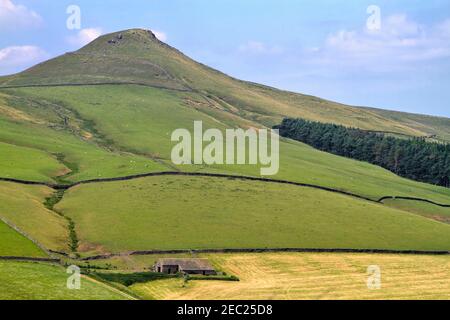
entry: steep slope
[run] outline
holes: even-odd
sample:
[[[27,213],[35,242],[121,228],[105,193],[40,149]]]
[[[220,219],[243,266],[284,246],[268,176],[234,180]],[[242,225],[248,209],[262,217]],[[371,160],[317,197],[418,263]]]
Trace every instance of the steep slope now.
[[[69,236],[67,228],[67,222],[64,218],[49,210],[44,205],[45,199],[51,196],[53,192],[50,188],[39,186],[25,186],[13,183],[0,182],[0,217],[15,227],[28,237],[32,239],[42,247],[56,251],[68,251]],[[22,250],[22,244],[1,240],[1,244],[5,244],[11,249],[18,250]],[[25,256],[25,254],[16,254],[20,256]],[[0,252],[0,256],[5,254]]]
[[[65,176],[63,180],[76,181],[87,179],[120,176],[128,174],[178,170],[185,171],[201,171],[260,176],[259,166],[218,165],[173,166],[170,159],[171,150],[174,145],[170,139],[171,133],[178,128],[186,128],[192,130],[194,120],[202,120],[204,128],[217,128],[221,130],[236,126],[244,127],[250,125],[240,118],[226,118],[224,113],[209,114],[201,106],[202,97],[197,93],[166,90],[133,85],[104,85],[100,86],[79,86],[9,89],[5,91],[18,101],[14,107],[29,118],[46,123],[45,129],[35,123],[32,127],[27,121],[22,122],[31,130],[21,130],[19,134],[11,136],[11,131],[17,130],[18,123],[0,122],[4,128],[0,132],[0,141],[35,147],[40,150],[62,153],[66,161],[77,169],[74,173]],[[306,183],[348,191],[377,200],[387,195],[423,197],[441,203],[450,203],[450,189],[424,184],[401,178],[379,167],[318,151],[310,147],[294,141],[283,139],[280,143],[280,171],[274,178]],[[59,128],[60,119],[54,117],[47,105],[57,105],[66,111],[68,128]],[[93,135],[90,139],[81,138],[76,130],[70,128],[76,126],[77,121],[91,124],[86,126],[84,135]],[[9,166],[10,175],[23,177],[24,171],[17,163],[17,167]],[[58,141],[56,146],[46,141]],[[40,169],[32,166],[30,172]],[[59,129],[52,131],[48,126]],[[107,147],[107,152],[102,146]],[[38,108],[32,106],[43,106]]]
[[[1,220],[0,221],[0,256],[28,257],[46,257],[45,253],[31,241],[10,227]]]
[[[176,166],[170,162],[171,134],[177,128],[192,129],[194,120],[202,120],[205,128],[258,127],[275,123],[287,115],[414,135],[424,135],[432,132],[446,135],[448,119],[438,118],[439,126],[433,127],[433,121],[419,116],[392,113],[392,118],[386,118],[377,110],[353,108],[312,97],[282,91],[234,79],[198,63],[156,39],[152,33],[142,30],[129,30],[102,37],[76,52],[43,63],[22,73],[0,79],[0,150],[9,153],[0,162],[0,176],[27,180],[64,183],[161,171],[192,171],[260,176],[259,166],[214,165]],[[150,215],[161,218],[157,224],[145,214],[153,202],[141,190],[153,190],[153,195],[162,196],[160,188],[152,183],[140,185],[138,181],[109,184],[81,185],[67,191],[65,197],[56,208],[74,220],[77,233],[87,244],[86,251],[145,249],[158,243],[150,237],[140,244],[146,226],[156,227],[155,233],[162,231],[167,224],[174,223],[176,231],[185,211],[179,209],[190,203],[194,219],[210,219],[210,235],[221,234],[223,239],[213,246],[269,246],[261,229],[280,238],[270,243],[277,246],[346,247],[372,248],[449,249],[448,225],[403,211],[314,188],[303,193],[297,188],[285,188],[286,194],[277,191],[279,186],[266,188],[260,184],[259,198],[249,208],[244,202],[251,197],[241,190],[243,184],[228,183],[220,188],[229,195],[223,206],[209,208],[219,212],[227,204],[240,204],[238,211],[246,212],[270,199],[267,195],[271,189],[272,201],[285,209],[276,224],[272,223],[277,209],[268,210],[269,204],[261,207],[258,218],[242,214],[234,219],[242,219],[240,227],[220,229],[230,221],[211,214],[206,206],[209,200],[220,204],[222,193],[212,191],[203,176],[195,183],[177,182],[178,186]],[[378,167],[324,153],[294,141],[283,139],[280,145],[280,170],[276,178],[344,191],[375,200],[385,196],[410,196],[429,199],[439,203],[450,203],[450,190],[404,179]],[[5,190],[0,205],[0,216],[5,217],[50,249],[66,250],[67,225],[42,205],[51,190],[47,188],[16,188],[5,182],[1,187]],[[126,215],[129,207],[120,207],[120,212],[110,212],[107,206],[118,199],[117,208],[130,201],[134,209],[132,218],[125,216],[111,229],[113,215]],[[320,240],[319,233],[303,238],[291,235],[308,234],[307,228],[329,230],[333,236],[328,243]],[[255,241],[238,244],[229,241],[236,238],[236,231],[244,232],[251,226]],[[106,234],[123,228],[124,241],[112,234],[105,242],[95,238],[103,226]],[[170,220],[170,202],[181,197],[184,191],[189,196],[172,211],[180,217],[176,221]],[[206,242],[198,233],[187,235],[193,247],[203,247],[214,242]],[[310,206],[300,218],[296,207]],[[166,247],[183,247],[187,244],[177,241]],[[134,190],[128,195],[122,190],[129,185]],[[377,220],[376,229],[365,222]],[[162,191],[170,189],[170,185],[161,184]],[[195,212],[194,208],[200,205],[204,211]],[[14,201],[18,191],[22,196]],[[231,207],[229,215],[237,213]],[[255,189],[259,184],[249,183]],[[346,240],[348,233],[354,236]]]
[[[59,85],[68,84],[132,83],[176,90],[199,92],[204,96],[210,108],[216,108],[252,121],[269,126],[276,124],[285,116],[296,117],[357,127],[368,130],[391,131],[414,136],[427,136],[434,135],[443,140],[450,138],[450,119],[400,113],[386,112],[382,110],[352,107],[309,96],[279,90],[265,86],[237,80],[192,60],[177,50],[160,41],[149,31],[138,29],[132,29],[107,35],[101,37],[74,53],[69,53],[38,65],[17,75],[0,78],[0,86]]]

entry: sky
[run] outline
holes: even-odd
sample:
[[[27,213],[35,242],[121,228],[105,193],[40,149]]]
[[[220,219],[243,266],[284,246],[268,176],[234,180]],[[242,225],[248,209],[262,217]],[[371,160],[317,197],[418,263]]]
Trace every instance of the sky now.
[[[292,91],[308,94],[351,105],[365,106],[450,117],[450,1],[446,0],[353,0],[244,0],[178,0],[168,1],[146,0],[110,1],[86,0],[0,0],[0,76],[19,72],[37,63],[67,52],[76,50],[102,34],[132,28],[152,29],[160,39],[175,47],[194,59],[235,77]],[[79,8],[79,20],[75,19],[73,8]]]

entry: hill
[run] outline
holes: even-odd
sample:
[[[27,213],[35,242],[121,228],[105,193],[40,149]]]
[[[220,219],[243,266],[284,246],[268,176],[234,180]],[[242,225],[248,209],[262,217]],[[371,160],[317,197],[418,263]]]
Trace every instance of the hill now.
[[[300,142],[282,138],[280,142],[280,171],[269,179],[261,179],[259,166],[237,165],[174,165],[171,161],[171,133],[178,128],[192,129],[193,122],[201,120],[205,129],[258,128],[278,124],[287,116],[391,133],[396,136],[426,136],[433,140],[450,141],[450,119],[351,106],[238,80],[198,63],[159,40],[148,30],[132,29],[103,36],[77,51],[47,61],[18,74],[0,78],[0,256],[58,257],[62,265],[79,264],[88,269],[107,272],[146,271],[160,255],[130,254],[132,250],[177,249],[187,252],[192,249],[261,248],[371,249],[450,251],[449,207],[438,204],[450,204],[450,189],[405,179],[377,166],[322,152]],[[61,265],[0,260],[0,299],[121,299],[133,297],[118,290],[148,298],[332,298],[439,298],[448,296],[448,256],[417,256],[374,254],[299,254],[295,253],[219,254],[205,254],[218,269],[242,278],[240,282],[192,281],[183,284],[180,279],[111,287],[83,275],[82,290],[66,290],[67,275]],[[383,267],[383,291],[368,291],[364,282],[368,264],[377,264]],[[92,260],[90,255],[121,253]]]
[[[213,183],[211,178],[184,179],[165,176],[109,183],[81,184],[57,195],[51,187],[90,180],[160,172],[201,172],[259,177],[259,167],[240,165],[204,165],[176,166],[170,161],[171,133],[178,128],[192,128],[194,120],[201,120],[206,128],[261,127],[277,123],[286,116],[333,122],[374,130],[421,136],[435,134],[443,140],[450,129],[450,119],[426,117],[346,106],[312,97],[283,91],[235,79],[196,62],[156,39],[150,31],[133,29],[101,37],[78,51],[47,61],[21,73],[0,79],[0,149],[3,153],[0,162],[0,180],[15,179],[47,183],[30,186],[4,181],[0,182],[0,216],[5,218],[48,249],[67,252],[70,234],[75,230],[81,242],[79,249],[82,253],[162,248],[291,246],[296,247],[337,247],[445,250],[450,248],[445,212],[430,218],[430,208],[391,201],[376,203],[380,198],[397,196],[421,198],[443,204],[450,203],[450,189],[404,179],[379,167],[322,152],[295,141],[284,139],[280,142],[280,172],[271,178],[316,186],[310,189],[279,184],[266,185],[259,181],[229,181]],[[202,232],[192,232],[191,221],[208,222]],[[63,200],[52,208],[46,199],[59,200]],[[164,238],[170,233],[180,233],[180,237]],[[247,232],[249,236],[243,239],[237,237]],[[355,196],[344,196],[338,192],[350,193]],[[190,207],[188,214],[179,208]],[[300,213],[296,208],[302,206],[306,209]],[[267,202],[269,194],[274,206]],[[375,221],[373,226],[366,221]]]
[[[0,141],[17,146],[44,151],[51,160],[60,159],[63,166],[56,177],[51,175],[44,180],[80,181],[88,179],[114,177],[142,173],[173,170],[229,173],[255,176],[259,176],[259,166],[216,165],[212,166],[174,166],[170,159],[172,144],[169,137],[176,128],[192,128],[194,120],[202,120],[205,128],[218,128],[222,130],[234,126],[246,127],[246,120],[241,118],[222,118],[217,114],[208,114],[192,106],[196,102],[200,103],[202,98],[198,93],[173,91],[133,85],[103,85],[99,86],[79,86],[5,89],[5,104],[27,116],[30,120],[13,119],[5,114],[0,114],[0,122],[3,128],[0,132]],[[429,199],[439,203],[450,203],[450,189],[416,182],[401,178],[388,171],[366,163],[343,158],[319,151],[300,143],[283,139],[280,144],[280,171],[274,178],[313,184],[353,192],[376,200],[387,195],[410,196]],[[43,170],[36,166],[37,161],[32,157],[22,157],[20,162],[13,161],[15,152],[11,152],[5,157],[11,165],[8,169],[9,176],[23,178],[29,175],[28,180],[35,180],[37,175],[42,175]]]
[[[102,36],[78,51],[64,55],[43,63],[16,75],[0,78],[0,86],[6,87],[38,85],[68,85],[117,83],[138,84],[182,91],[201,93],[203,107],[226,118],[237,116],[256,123],[271,126],[279,123],[283,117],[295,117],[356,127],[369,130],[387,131],[416,136],[427,136],[436,135],[437,139],[450,140],[450,119],[387,111],[378,109],[358,108],[332,102],[315,97],[284,91],[261,85],[238,80],[194,61],[177,50],[160,41],[150,31],[139,29],[132,29]]]

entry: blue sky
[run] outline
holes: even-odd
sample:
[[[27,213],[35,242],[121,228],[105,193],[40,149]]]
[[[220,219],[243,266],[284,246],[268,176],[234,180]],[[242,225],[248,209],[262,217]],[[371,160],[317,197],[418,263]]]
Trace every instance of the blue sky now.
[[[136,27],[151,29],[163,40],[197,60],[238,78],[266,84],[280,88],[313,95],[353,105],[368,106],[450,117],[450,0],[386,0],[382,1],[314,0],[307,1],[221,0],[130,1],[0,0],[0,74],[8,74],[20,71],[36,63],[66,52],[75,50],[100,34]],[[69,16],[66,12],[68,5],[77,5],[81,10],[81,30],[70,30],[65,26]],[[372,17],[366,10],[371,4],[380,8],[380,28],[368,30],[367,21]]]

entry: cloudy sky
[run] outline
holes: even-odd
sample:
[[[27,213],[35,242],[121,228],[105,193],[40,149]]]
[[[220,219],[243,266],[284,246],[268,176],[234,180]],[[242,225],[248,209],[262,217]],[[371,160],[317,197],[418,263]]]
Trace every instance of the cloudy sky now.
[[[253,0],[185,0],[166,1],[148,0],[110,1],[82,0],[0,0],[0,74],[8,74],[20,71],[36,63],[66,52],[75,50],[101,34],[129,28],[140,27],[154,30],[160,39],[179,49],[193,58],[236,77],[298,92],[310,94],[353,105],[370,106],[450,117],[450,1],[446,0],[353,0],[279,0],[275,1]],[[80,29],[67,29],[67,22],[71,5],[77,5],[82,13]]]

